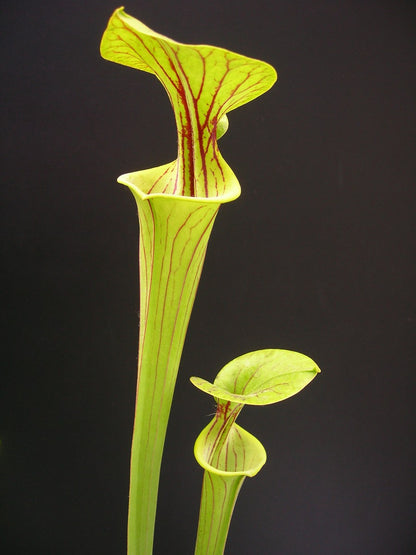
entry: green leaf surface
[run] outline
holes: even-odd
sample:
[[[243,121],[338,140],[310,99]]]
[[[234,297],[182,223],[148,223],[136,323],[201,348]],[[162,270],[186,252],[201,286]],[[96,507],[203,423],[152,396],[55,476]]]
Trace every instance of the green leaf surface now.
[[[170,171],[157,175],[157,192],[187,196],[216,197],[226,195],[229,187],[229,169],[218,150],[217,137],[222,135],[227,127],[224,117],[226,113],[254,99],[268,90],[277,79],[276,71],[267,63],[240,55],[221,48],[205,45],[192,45],[182,44],[157,33],[119,8],[112,15],[102,38],[100,50],[104,59],[154,74],[164,86],[174,111],[178,132],[178,157]]]
[[[241,356],[228,363],[218,374],[213,384],[201,378],[192,377],[191,381],[195,386],[219,400],[252,405],[264,405],[281,401],[290,397],[302,390],[320,371],[315,362],[305,355],[292,351],[277,349],[268,349],[251,352]]]

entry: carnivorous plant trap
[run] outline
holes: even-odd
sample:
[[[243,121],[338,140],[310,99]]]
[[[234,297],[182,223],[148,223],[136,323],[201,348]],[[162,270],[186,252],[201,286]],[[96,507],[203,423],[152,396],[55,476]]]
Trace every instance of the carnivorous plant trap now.
[[[140,233],[139,258],[140,298],[140,323],[137,392],[131,455],[128,527],[128,555],[147,555],[152,553],[160,468],[166,431],[182,350],[211,231],[220,206],[237,198],[240,194],[239,182],[219,151],[217,141],[228,129],[227,113],[268,91],[277,79],[276,70],[267,63],[212,46],[182,44],[159,34],[118,8],[111,17],[101,40],[100,52],[104,59],[153,74],[165,88],[174,112],[177,129],[178,155],[174,161],[154,168],[131,172],[120,176],[117,180],[130,189],[137,203]],[[229,425],[229,436],[220,439],[225,444],[237,434],[242,434],[243,442],[237,449],[239,454],[255,445],[253,463],[256,470],[264,462],[261,448],[233,422]],[[235,417],[247,399],[238,404],[227,393],[225,398],[217,379],[211,387],[196,378],[194,384],[216,397],[221,408],[224,400],[234,407]],[[222,450],[214,449],[213,460],[205,458],[206,443],[211,439],[204,431],[196,443],[197,460],[205,466],[222,464]],[[249,475],[254,472],[237,463],[238,469]],[[197,548],[203,554],[204,537]],[[264,390],[256,399],[265,399]],[[221,534],[229,521],[224,520]]]

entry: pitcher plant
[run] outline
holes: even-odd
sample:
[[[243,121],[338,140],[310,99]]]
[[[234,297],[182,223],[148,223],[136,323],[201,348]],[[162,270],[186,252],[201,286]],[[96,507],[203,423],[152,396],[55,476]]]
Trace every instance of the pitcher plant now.
[[[279,349],[265,349],[245,354],[228,363],[219,373],[212,384],[201,378],[191,377],[191,382],[197,387],[215,398],[217,405],[216,413],[213,419],[202,431],[195,443],[194,453],[197,461],[204,470],[199,520],[195,551],[195,555],[223,555],[229,527],[236,500],[245,478],[255,476],[266,462],[266,452],[262,444],[251,434],[235,423],[244,405],[267,405],[287,399],[302,390],[320,371],[315,362],[308,357],[296,352]]]
[[[124,174],[117,180],[130,189],[137,203],[140,233],[139,258],[140,298],[140,322],[137,391],[131,455],[128,527],[128,555],[146,555],[152,553],[158,487],[162,455],[171,404],[186,332],[200,277],[209,237],[220,206],[237,198],[241,192],[238,180],[219,152],[217,140],[228,128],[227,113],[266,92],[278,78],[274,68],[267,63],[212,46],[182,44],[157,33],[119,8],[112,15],[102,38],[100,49],[102,58],[153,74],[164,86],[175,114],[178,142],[178,154],[175,161],[158,167]]]

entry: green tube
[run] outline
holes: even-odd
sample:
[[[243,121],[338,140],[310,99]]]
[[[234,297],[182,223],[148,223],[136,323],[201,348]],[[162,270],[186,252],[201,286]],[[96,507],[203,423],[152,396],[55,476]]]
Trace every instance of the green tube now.
[[[137,201],[140,226],[140,327],[137,393],[131,456],[128,532],[128,553],[132,555],[151,553],[158,491],[159,474],[168,419],[179,365],[187,328],[205,256],[208,241],[220,203],[219,199],[187,199],[183,197],[151,196],[140,194],[134,183],[141,176],[139,172],[119,178],[121,182],[129,185]]]
[[[237,498],[245,477],[243,476],[234,476],[230,477],[211,472],[205,471],[204,474],[201,495],[201,503],[196,546],[195,547],[195,555],[221,555],[224,551],[232,515]],[[216,509],[220,506],[220,510]]]

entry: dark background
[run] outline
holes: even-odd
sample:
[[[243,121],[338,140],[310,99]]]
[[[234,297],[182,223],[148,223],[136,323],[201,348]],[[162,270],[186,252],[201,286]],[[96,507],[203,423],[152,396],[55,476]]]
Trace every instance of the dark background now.
[[[202,474],[193,457],[193,441],[215,410],[212,401],[189,384],[190,374],[212,379],[226,362],[248,351],[268,347],[292,348],[315,358],[323,373],[297,397],[274,406],[246,408],[239,422],[265,444],[269,462],[256,478],[246,480],[235,510],[227,546],[228,554],[337,555],[406,555],[416,552],[415,513],[415,321],[414,270],[415,104],[415,10],[405,1],[156,1],[132,0],[125,9],[158,31],[183,42],[213,44],[273,63],[279,73],[279,83],[263,97],[230,114],[230,128],[220,148],[242,184],[242,198],[221,209],[214,229],[184,351],[169,429],[162,474],[155,554],[192,554]],[[160,84],[152,76],[100,60],[98,49],[101,35],[116,4],[107,0],[21,2],[1,4],[2,250],[4,265],[0,436],[1,508],[0,552],[5,555],[119,555],[125,552],[129,457],[136,372],[138,312],[136,207],[129,192],[115,182],[118,174],[163,164],[176,156],[176,135],[170,105]]]

